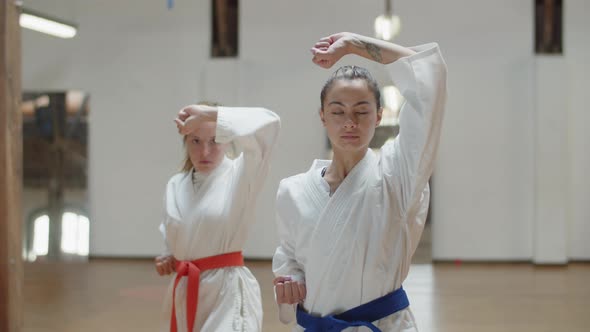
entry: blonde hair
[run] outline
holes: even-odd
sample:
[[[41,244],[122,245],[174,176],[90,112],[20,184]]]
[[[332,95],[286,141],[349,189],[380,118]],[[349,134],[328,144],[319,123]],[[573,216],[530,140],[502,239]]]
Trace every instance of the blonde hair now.
[[[189,172],[192,168],[193,170],[193,165],[190,159],[190,155],[186,149],[186,135],[184,135],[182,139],[183,143],[183,146],[185,146],[185,156],[183,165],[181,169],[181,172]],[[205,101],[201,101],[197,103],[197,105],[216,106],[220,106],[222,105],[216,102]]]

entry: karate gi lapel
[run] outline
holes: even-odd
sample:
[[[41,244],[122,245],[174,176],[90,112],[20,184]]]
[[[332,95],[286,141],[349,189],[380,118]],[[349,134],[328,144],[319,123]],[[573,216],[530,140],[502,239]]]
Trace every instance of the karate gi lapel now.
[[[169,204],[169,209],[173,209],[167,213],[172,216],[177,215],[179,220],[179,221],[188,222],[188,221],[198,217],[198,203],[202,198],[210,189],[212,185],[214,185],[218,177],[228,170],[233,162],[226,157],[219,166],[210,173],[197,190],[195,187],[192,178],[192,170],[183,176],[175,188],[172,189],[176,191],[173,196],[175,200],[174,204]]]
[[[372,150],[368,150],[365,156],[350,172],[325,205],[317,220],[310,244],[311,250],[314,254],[309,260],[307,269],[314,270],[314,275],[322,275],[323,279],[327,274],[322,272],[330,270],[335,261],[334,256],[337,255],[342,245],[350,245],[347,238],[343,240],[342,235],[348,227],[356,227],[357,223],[364,220],[354,220],[349,216],[350,208],[357,200],[362,198],[367,182],[376,170],[377,158]],[[308,189],[313,201],[325,202],[326,193],[311,173],[308,179]],[[308,292],[308,302],[313,305],[314,301],[313,296],[319,292]],[[323,193],[324,199],[318,199]],[[318,285],[324,283],[318,280]]]

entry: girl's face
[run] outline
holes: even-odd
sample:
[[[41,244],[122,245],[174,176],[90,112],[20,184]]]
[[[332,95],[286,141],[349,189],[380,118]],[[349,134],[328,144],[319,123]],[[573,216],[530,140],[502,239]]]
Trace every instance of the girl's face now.
[[[375,96],[369,88],[366,81],[362,79],[356,79],[354,80],[337,80],[328,91],[320,112],[320,116],[323,124],[327,131],[329,138],[334,149],[340,150],[344,152],[357,152],[367,148],[374,135],[375,129],[380,123],[382,115],[382,109],[377,110]]]
[[[215,142],[216,126],[216,122],[202,122],[193,133],[186,135],[185,139],[187,152],[194,168],[199,172],[204,173],[208,173],[214,170],[222,161],[224,157],[227,144],[219,144]]]

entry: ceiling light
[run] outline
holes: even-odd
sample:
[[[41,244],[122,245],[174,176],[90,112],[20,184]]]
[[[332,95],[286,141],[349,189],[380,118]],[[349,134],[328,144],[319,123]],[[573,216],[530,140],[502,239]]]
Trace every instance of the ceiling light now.
[[[374,26],[375,32],[375,37],[384,40],[390,41],[396,37],[399,33],[401,28],[401,22],[399,16],[393,15],[392,6],[390,0],[385,0],[385,14],[378,16],[375,20]]]
[[[55,19],[23,8],[21,13],[19,22],[21,27],[33,30],[61,38],[71,38],[75,36],[77,32],[77,28],[75,24],[68,23],[62,20]]]

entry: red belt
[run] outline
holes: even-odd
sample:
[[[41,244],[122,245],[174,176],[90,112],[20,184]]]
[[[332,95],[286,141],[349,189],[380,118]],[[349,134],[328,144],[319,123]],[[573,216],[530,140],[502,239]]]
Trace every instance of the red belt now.
[[[170,329],[171,332],[177,332],[177,327],[175,305],[175,294],[176,288],[182,276],[188,276],[187,297],[187,324],[189,332],[193,332],[194,323],[197,311],[198,294],[199,290],[200,275],[201,271],[233,266],[244,266],[242,252],[233,252],[230,253],[207,257],[191,261],[176,261],[176,272],[177,274],[174,285],[172,307],[172,313]]]

